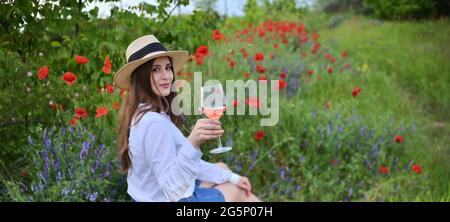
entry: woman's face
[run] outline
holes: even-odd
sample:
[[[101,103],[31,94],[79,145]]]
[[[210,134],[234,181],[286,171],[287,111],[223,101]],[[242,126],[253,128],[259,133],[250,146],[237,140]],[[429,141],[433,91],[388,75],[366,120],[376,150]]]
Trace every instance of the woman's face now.
[[[163,96],[167,96],[170,94],[171,86],[173,78],[172,65],[168,57],[159,57],[154,60],[153,65],[151,70],[152,74],[151,85],[153,91],[156,95]]]

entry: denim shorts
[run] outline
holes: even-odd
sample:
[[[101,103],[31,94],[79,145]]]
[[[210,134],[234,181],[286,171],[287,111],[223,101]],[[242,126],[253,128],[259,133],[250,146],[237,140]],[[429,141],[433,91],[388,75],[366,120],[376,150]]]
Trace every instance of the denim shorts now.
[[[196,179],[195,184],[195,188],[192,196],[179,200],[179,202],[225,202],[225,200],[224,196],[218,189],[214,188],[201,188],[200,185],[200,181]]]
[[[201,181],[197,180],[195,182],[195,188],[192,196],[185,198],[179,200],[178,202],[225,202],[225,199],[223,195],[218,189],[214,188],[201,188],[200,185]],[[138,202],[132,198],[131,197],[131,202]]]

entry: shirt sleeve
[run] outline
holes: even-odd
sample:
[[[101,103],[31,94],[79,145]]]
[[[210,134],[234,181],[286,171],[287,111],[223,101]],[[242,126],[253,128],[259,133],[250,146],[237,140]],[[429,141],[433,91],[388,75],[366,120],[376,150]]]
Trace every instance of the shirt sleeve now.
[[[192,184],[200,170],[200,164],[202,153],[191,145],[188,141],[185,141],[177,155],[174,136],[166,122],[158,119],[148,120],[144,138],[145,154],[146,162],[150,167],[153,173],[156,177],[160,188],[169,201],[178,201]]]
[[[197,177],[198,180],[206,182],[211,182],[217,184],[221,184],[227,182],[231,182],[230,180],[233,174],[232,171],[223,169],[216,165],[202,160],[200,162],[200,169],[198,174]]]

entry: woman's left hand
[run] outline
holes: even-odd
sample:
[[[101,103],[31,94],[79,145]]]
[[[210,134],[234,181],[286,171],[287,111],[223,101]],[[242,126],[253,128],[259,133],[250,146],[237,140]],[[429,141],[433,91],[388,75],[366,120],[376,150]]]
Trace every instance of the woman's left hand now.
[[[248,198],[251,194],[251,184],[247,177],[241,176],[240,177],[238,183],[237,182],[236,186],[244,190],[246,194],[246,195]]]

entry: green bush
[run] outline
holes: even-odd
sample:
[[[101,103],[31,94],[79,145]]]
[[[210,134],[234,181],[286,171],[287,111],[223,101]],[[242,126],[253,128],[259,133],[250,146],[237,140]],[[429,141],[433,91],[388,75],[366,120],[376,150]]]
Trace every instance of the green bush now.
[[[420,18],[429,17],[434,16],[437,10],[435,5],[437,1],[433,0],[394,0],[396,1],[388,0],[365,0],[365,3],[370,6],[373,10],[375,15],[381,18],[386,19],[405,19]]]

